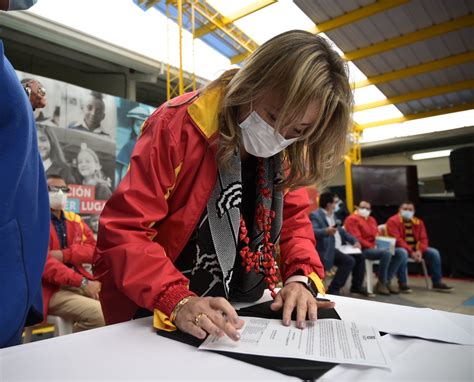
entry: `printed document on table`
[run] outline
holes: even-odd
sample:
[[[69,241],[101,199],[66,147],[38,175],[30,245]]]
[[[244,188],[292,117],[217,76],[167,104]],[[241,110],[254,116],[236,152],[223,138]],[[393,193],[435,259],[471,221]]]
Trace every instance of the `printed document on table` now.
[[[288,327],[282,325],[281,320],[246,317],[239,317],[245,321],[245,326],[240,330],[241,337],[240,341],[234,342],[226,336],[219,338],[210,335],[199,348],[203,350],[214,350],[257,355],[293,358],[336,363],[341,363],[390,368],[390,360],[380,343],[380,336],[378,331],[371,327],[361,326],[355,323],[332,319],[319,320],[313,323],[308,321],[306,329],[297,329],[294,322]]]

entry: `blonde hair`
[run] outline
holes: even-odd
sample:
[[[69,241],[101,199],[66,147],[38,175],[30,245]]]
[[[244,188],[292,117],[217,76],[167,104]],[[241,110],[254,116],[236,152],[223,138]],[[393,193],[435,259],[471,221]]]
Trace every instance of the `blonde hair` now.
[[[328,178],[342,160],[346,147],[346,138],[351,118],[353,99],[348,77],[347,66],[341,57],[333,50],[325,39],[307,32],[295,30],[278,35],[259,47],[248,59],[243,68],[229,70],[216,80],[209,84],[207,88],[222,87],[224,93],[220,113],[220,127],[217,154],[220,167],[228,167],[231,158],[241,140],[241,133],[238,125],[240,106],[248,105],[272,92],[279,92],[284,98],[274,129],[279,132],[295,120],[301,120],[310,104],[316,101],[319,106],[318,116],[314,124],[306,129],[300,139],[288,147],[284,152],[285,164],[285,186],[292,188],[320,183]]]

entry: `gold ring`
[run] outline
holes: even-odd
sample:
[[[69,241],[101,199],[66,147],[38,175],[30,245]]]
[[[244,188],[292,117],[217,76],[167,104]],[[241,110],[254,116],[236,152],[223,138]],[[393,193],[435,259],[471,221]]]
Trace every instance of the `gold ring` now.
[[[202,313],[199,313],[195,316],[194,323],[196,326],[200,327],[199,323],[200,321],[203,317],[207,317],[207,315],[206,314],[201,312]]]

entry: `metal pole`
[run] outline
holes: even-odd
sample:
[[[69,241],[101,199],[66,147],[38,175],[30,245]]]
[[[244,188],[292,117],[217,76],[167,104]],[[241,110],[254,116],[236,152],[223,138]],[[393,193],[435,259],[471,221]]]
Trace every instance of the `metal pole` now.
[[[352,213],[354,208],[353,190],[352,175],[352,161],[351,159],[347,154],[344,161],[345,167],[346,194],[346,202],[348,210]]]
[[[183,69],[183,59],[182,55],[183,43],[182,31],[183,27],[182,8],[182,1],[184,0],[177,0],[178,17],[179,37],[179,93],[180,95],[184,93]]]

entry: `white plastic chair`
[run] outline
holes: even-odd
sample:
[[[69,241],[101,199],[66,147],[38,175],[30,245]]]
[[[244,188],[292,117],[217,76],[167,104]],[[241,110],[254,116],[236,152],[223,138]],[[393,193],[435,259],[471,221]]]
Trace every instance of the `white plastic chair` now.
[[[366,287],[368,292],[373,293],[373,264],[379,264],[379,260],[373,260],[365,259],[365,265],[366,275],[365,273]],[[426,263],[423,258],[420,263],[421,264],[425,280],[426,287],[428,290],[432,289],[430,282],[430,277],[428,273]],[[414,259],[410,257],[407,262],[416,263]],[[408,279],[408,273],[407,276]]]
[[[73,328],[74,322],[64,319],[59,316],[52,315],[48,315],[46,322],[54,326],[54,338],[63,335],[70,334],[73,332]],[[29,326],[24,329],[24,334],[23,343],[27,343],[31,341],[32,333],[36,326]]]
[[[373,294],[373,265],[375,264],[379,264],[379,260],[373,260],[365,259],[365,271],[366,288],[368,293]]]

